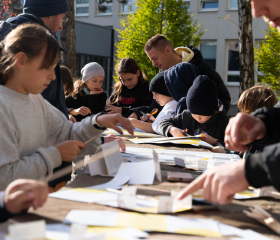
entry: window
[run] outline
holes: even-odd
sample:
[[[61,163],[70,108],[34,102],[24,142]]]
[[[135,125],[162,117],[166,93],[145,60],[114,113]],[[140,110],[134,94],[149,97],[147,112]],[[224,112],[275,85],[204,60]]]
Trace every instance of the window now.
[[[75,9],[75,16],[88,16],[89,14],[89,0],[75,0],[75,7],[74,5]]]
[[[187,7],[188,11],[190,11],[190,0],[183,0],[185,6]]]
[[[132,13],[136,11],[136,7],[135,0],[127,0],[127,3],[126,4],[122,4],[122,8],[121,12],[126,13],[124,14]]]
[[[217,46],[217,42],[215,41],[206,41],[200,44],[200,50],[204,60],[205,61],[212,65],[215,70],[216,68],[216,58]]]
[[[228,8],[232,10],[237,10],[238,8],[238,1],[236,0],[229,0],[228,3]]]
[[[236,39],[236,41],[229,41],[228,44],[228,58],[227,77],[227,81],[230,82],[240,82],[239,75],[240,75],[239,68],[239,43]]]
[[[112,15],[112,2],[110,3],[105,3],[107,2],[102,3],[98,3],[101,1],[97,0],[96,1],[96,11],[98,15]]]
[[[216,0],[201,0],[200,7],[201,10],[204,11],[209,11],[218,10],[219,4],[218,0],[214,1]]]

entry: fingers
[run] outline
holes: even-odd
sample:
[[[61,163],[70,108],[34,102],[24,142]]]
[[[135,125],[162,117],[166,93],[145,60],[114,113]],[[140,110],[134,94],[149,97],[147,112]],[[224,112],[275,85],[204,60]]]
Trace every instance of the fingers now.
[[[90,114],[91,114],[91,112],[89,108],[87,107],[81,106],[83,107],[79,108],[78,113],[84,116]]]
[[[203,186],[205,179],[206,176],[204,172],[203,174],[196,179],[191,183],[182,191],[179,193],[177,198],[180,200],[181,200],[187,196],[202,188],[203,188]]]
[[[11,191],[6,192],[6,190],[4,202],[5,200],[5,206],[8,211],[12,213],[18,213],[32,206],[33,206],[35,210],[36,208],[40,207],[46,202],[48,195],[48,188],[46,184],[42,182],[40,182],[33,180],[22,180],[21,178],[20,182],[13,181],[15,182],[11,183],[17,186],[17,191],[11,193]]]

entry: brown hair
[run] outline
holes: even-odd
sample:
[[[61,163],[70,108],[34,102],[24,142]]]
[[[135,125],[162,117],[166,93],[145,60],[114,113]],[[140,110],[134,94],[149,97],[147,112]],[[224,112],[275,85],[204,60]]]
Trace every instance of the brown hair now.
[[[27,56],[28,60],[31,60],[39,56],[46,45],[45,54],[41,69],[48,68],[54,64],[58,60],[60,48],[55,38],[47,29],[43,27],[38,24],[33,24],[27,23],[20,25],[15,29],[10,32],[0,44],[0,84],[5,85],[8,79],[11,77],[15,63],[15,57],[17,53],[22,52]]]
[[[165,36],[160,34],[156,34],[156,35],[149,39],[146,43],[144,47],[144,50],[145,52],[149,52],[152,48],[156,48],[157,50],[162,51],[168,46],[169,46],[172,51],[175,52],[175,51],[171,43]]]
[[[241,112],[247,113],[249,114],[253,112],[257,109],[263,107],[272,107],[277,103],[277,99],[275,94],[271,88],[262,85],[258,85],[248,89],[242,93],[238,101],[238,107]]]
[[[143,84],[146,79],[146,77],[144,73],[141,70],[134,59],[130,58],[123,58],[119,63],[116,68],[116,72],[118,75],[124,73],[129,73],[136,74],[139,69],[140,75],[138,78],[138,82],[139,81]],[[111,104],[113,104],[119,101],[120,94],[122,90],[123,85],[119,76],[119,80],[114,86],[112,95],[114,95],[114,97],[111,102]]]
[[[85,84],[85,82],[84,82],[80,79],[79,79],[75,81],[74,84],[74,89],[72,93],[70,94],[73,98],[77,98],[77,94],[81,95],[81,96],[85,95],[82,91],[85,86],[87,90],[89,90]]]
[[[73,80],[70,69],[64,65],[61,65],[60,67],[62,82],[64,86],[65,84],[66,88],[66,89],[64,93],[67,97],[69,95],[73,92],[74,88],[74,85]]]

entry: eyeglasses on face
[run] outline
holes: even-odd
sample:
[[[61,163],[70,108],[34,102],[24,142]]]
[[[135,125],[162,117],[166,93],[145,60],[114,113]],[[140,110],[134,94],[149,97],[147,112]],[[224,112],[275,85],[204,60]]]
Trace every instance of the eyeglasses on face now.
[[[63,24],[64,24],[68,21],[69,17],[70,16],[66,13],[64,13],[64,16],[62,20]]]

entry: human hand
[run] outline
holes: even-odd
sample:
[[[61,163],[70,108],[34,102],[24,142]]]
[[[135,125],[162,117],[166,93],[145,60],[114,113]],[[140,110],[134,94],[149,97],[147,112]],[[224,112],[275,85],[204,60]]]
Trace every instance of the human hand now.
[[[184,136],[185,130],[180,129],[175,127],[171,127],[169,130],[169,133],[174,137],[184,137],[185,135]]]
[[[48,190],[48,186],[43,182],[33,180],[25,179],[17,179],[8,185],[5,191],[4,202],[6,210],[14,214],[19,213],[24,210],[29,208],[31,205],[35,209],[42,206],[46,202],[48,195],[49,191]]]
[[[134,132],[133,127],[129,119],[125,118],[120,114],[118,113],[114,113],[116,114],[104,114],[97,116],[96,121],[98,125],[108,128],[111,128],[117,131],[118,133],[123,134],[122,130],[118,127],[117,126],[118,123],[122,125],[131,135],[134,135]]]
[[[217,139],[216,139],[211,136],[207,134],[200,134],[203,135],[199,137],[201,140],[206,142],[212,145],[216,145],[215,144],[217,141]]]
[[[128,118],[131,118],[138,119],[137,115],[134,111]]]
[[[87,107],[81,106],[83,107],[81,107],[77,109],[72,110],[71,113],[73,115],[80,115],[78,114],[85,116],[89,114],[91,114],[91,110]]]
[[[99,94],[105,91],[102,89],[104,88],[100,88],[100,89],[88,92],[90,93],[88,94]]]
[[[85,148],[85,143],[79,141],[69,140],[56,145],[55,146],[58,150],[61,156],[62,160],[62,161],[71,162],[76,159],[77,153],[78,155],[81,151],[81,150]]]
[[[69,120],[74,123],[78,122],[77,121],[76,118],[71,115],[69,115]]]
[[[140,118],[141,121],[146,122],[149,118],[150,114],[149,113],[145,114],[142,112],[141,113],[143,114]]]
[[[226,151],[222,148],[220,146],[216,146],[212,148],[211,151],[215,153],[226,153]]]
[[[225,144],[226,148],[236,151],[248,151],[248,147],[246,145],[258,139],[260,139],[264,137],[266,133],[266,127],[265,125],[260,119],[250,115],[243,113],[238,113],[235,117],[231,118],[227,127],[225,131]]]
[[[203,194],[203,198],[208,201],[215,202],[221,204],[226,204],[231,202],[233,198],[235,193],[242,191],[248,188],[249,185],[245,177],[245,173],[244,169],[245,165],[245,160],[243,159],[236,162],[225,164],[215,167],[211,168],[207,170],[201,175],[191,183],[182,191],[179,193],[178,198],[180,200],[189,195],[202,188],[204,189]]]
[[[125,152],[126,151],[126,147],[123,137],[121,137],[114,135],[106,135],[108,136],[104,136],[104,143],[106,143],[114,141],[118,141],[120,148],[121,152]]]
[[[154,122],[155,121],[155,117],[153,116],[149,116],[149,120],[150,122]]]
[[[120,113],[121,115],[122,111],[122,107],[117,107],[110,104],[107,104],[106,107],[105,111],[109,114]]]

